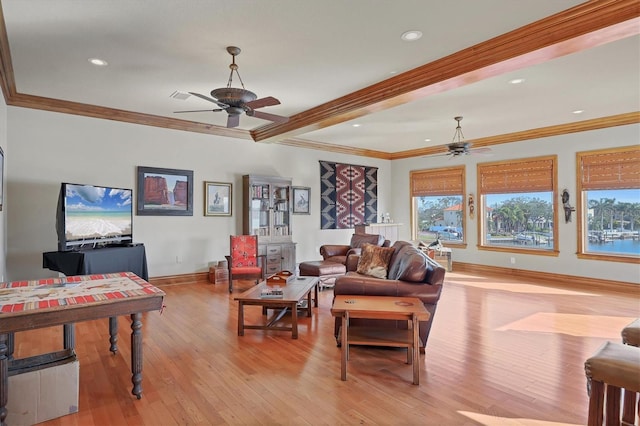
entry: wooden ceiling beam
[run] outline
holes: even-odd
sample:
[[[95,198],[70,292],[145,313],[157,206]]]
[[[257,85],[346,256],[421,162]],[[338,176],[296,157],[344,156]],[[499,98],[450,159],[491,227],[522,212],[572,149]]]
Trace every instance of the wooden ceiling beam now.
[[[252,138],[258,142],[275,142],[331,126],[485,79],[635,35],[640,33],[640,3],[636,0],[594,0],[580,5],[530,24],[365,88],[292,116],[287,123],[265,125],[251,131]]]

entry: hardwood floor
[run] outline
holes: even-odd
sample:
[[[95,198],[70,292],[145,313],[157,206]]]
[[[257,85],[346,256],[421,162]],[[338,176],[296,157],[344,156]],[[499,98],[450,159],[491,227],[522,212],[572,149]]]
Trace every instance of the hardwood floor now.
[[[237,305],[225,284],[194,283],[161,287],[167,292],[164,313],[152,312],[143,316],[144,359],[142,400],[131,395],[129,318],[120,318],[119,351],[115,356],[109,352],[107,321],[84,322],[76,325],[76,344],[80,368],[79,412],[49,421],[47,425],[328,424],[461,425],[586,425],[587,399],[583,362],[606,340],[620,341],[620,330],[640,314],[640,294],[596,293],[575,289],[564,289],[517,280],[448,272],[425,355],[420,358],[421,385],[411,385],[412,371],[402,350],[352,347],[346,383],[340,380],[340,352],[333,337],[333,319],[330,314],[332,290],[323,291],[313,318],[300,318],[299,340],[292,340],[290,333],[247,330],[242,338],[237,336]],[[16,357],[62,348],[61,327],[16,334]],[[260,307],[246,307],[248,321],[262,321]],[[234,294],[251,284],[239,283]]]

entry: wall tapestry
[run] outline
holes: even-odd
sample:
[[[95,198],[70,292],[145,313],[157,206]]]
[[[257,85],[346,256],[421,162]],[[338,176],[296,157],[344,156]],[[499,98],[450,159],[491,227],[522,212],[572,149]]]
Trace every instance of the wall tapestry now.
[[[320,161],[321,201],[321,229],[343,229],[352,228],[356,225],[367,223],[373,223],[377,221],[377,172],[379,168]]]

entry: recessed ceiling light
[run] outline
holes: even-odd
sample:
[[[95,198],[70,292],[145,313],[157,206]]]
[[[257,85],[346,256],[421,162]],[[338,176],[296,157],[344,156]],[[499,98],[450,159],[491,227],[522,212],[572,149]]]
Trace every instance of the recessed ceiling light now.
[[[405,32],[401,35],[401,39],[405,41],[414,41],[420,39],[422,36],[422,32],[417,30],[411,30]]]
[[[510,84],[519,84],[524,82],[526,80],[522,78],[517,78],[509,81]]]
[[[92,64],[96,66],[107,66],[108,64],[108,62],[104,60],[97,58],[91,58],[87,60]]]
[[[355,123],[357,124],[352,124],[353,127],[361,127],[361,124],[359,124]]]
[[[427,139],[429,138],[423,140],[426,142],[430,142],[431,140],[432,139]]]
[[[584,112],[584,110],[575,110],[571,112],[574,114],[580,114]]]

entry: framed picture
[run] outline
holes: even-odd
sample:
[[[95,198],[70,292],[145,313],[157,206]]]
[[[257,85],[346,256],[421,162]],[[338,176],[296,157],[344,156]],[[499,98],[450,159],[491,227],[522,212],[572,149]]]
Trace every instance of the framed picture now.
[[[183,216],[193,216],[193,171],[173,169],[138,166],[137,187],[137,215]]]
[[[292,187],[292,200],[293,204],[292,211],[293,214],[310,214],[310,187]]]
[[[232,216],[232,183],[210,182],[204,182],[205,198],[205,207],[204,216]]]

